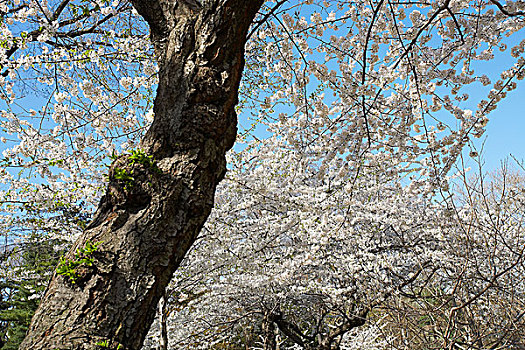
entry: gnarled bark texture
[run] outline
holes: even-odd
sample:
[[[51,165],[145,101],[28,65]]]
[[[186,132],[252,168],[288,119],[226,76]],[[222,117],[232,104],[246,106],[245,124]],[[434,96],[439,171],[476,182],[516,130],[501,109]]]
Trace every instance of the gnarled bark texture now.
[[[20,349],[40,350],[73,349],[98,349],[97,343],[115,349],[139,349],[153,320],[157,304],[173,274],[200,231],[212,208],[216,186],[226,173],[225,153],[234,143],[237,123],[234,107],[237,102],[238,87],[243,68],[244,46],[248,29],[263,0],[203,0],[199,3],[173,0],[131,0],[134,6],[150,25],[151,37],[159,63],[159,84],[154,107],[155,119],[141,144],[141,149],[156,161],[156,166],[147,161],[132,161],[129,156],[122,155],[112,164],[109,175],[110,183],[91,224],[66,257],[70,261],[80,261],[77,249],[84,248],[87,241],[100,243],[95,252],[83,254],[93,259],[93,264],[80,264],[74,282],[61,275],[54,276],[34,317],[27,336]]]

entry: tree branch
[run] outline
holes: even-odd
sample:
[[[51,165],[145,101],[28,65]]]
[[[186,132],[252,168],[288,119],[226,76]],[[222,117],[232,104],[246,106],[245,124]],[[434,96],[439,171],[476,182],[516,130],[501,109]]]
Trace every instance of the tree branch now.
[[[167,35],[169,29],[168,22],[165,11],[162,5],[162,0],[131,0],[132,4],[137,11],[146,21],[149,24],[151,33],[153,40],[153,36],[158,37],[158,36],[162,37]]]
[[[507,11],[503,5],[499,2],[496,0],[489,0],[494,4],[495,4],[502,13],[508,16],[513,17],[517,16],[521,16],[525,15],[525,13],[524,11],[512,12]]]

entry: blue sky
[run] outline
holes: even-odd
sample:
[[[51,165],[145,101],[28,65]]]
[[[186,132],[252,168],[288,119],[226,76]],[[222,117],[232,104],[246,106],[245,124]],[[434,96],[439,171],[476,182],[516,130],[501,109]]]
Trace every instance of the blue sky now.
[[[508,94],[506,99],[501,102],[496,110],[491,113],[485,136],[480,140],[485,142],[484,147],[484,157],[486,164],[487,170],[491,170],[495,169],[500,165],[500,161],[511,154],[519,160],[525,160],[525,81],[519,81],[517,89]]]

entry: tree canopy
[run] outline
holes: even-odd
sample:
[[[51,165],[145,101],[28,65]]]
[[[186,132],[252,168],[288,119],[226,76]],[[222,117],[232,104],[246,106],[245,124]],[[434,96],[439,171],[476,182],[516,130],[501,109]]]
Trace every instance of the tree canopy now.
[[[174,1],[8,0],[0,3],[0,85],[1,109],[0,228],[11,245],[37,233],[43,242],[69,241],[74,247],[59,266],[50,290],[73,296],[84,290],[87,300],[71,303],[87,310],[106,307],[122,297],[124,310],[114,314],[137,323],[129,328],[108,322],[105,332],[95,311],[76,345],[49,343],[65,349],[102,346],[138,348],[144,339],[128,340],[141,322],[151,323],[158,299],[165,297],[162,322],[155,323],[145,344],[157,343],[159,327],[172,348],[356,349],[427,348],[460,349],[523,347],[524,284],[523,173],[506,166],[489,181],[482,169],[470,173],[464,163],[483,163],[474,140],[482,137],[491,113],[525,75],[525,3],[518,1],[363,1],[313,0],[249,2],[226,0]],[[129,287],[130,293],[103,298],[98,289],[106,278],[105,293]],[[89,318],[82,313],[73,321],[61,320],[71,328]],[[235,103],[241,132],[235,136]],[[237,146],[227,154],[227,167],[223,156],[237,137]],[[493,63],[496,56],[505,58],[506,66]],[[180,268],[181,259],[196,239]],[[214,198],[215,187],[225,175]]]

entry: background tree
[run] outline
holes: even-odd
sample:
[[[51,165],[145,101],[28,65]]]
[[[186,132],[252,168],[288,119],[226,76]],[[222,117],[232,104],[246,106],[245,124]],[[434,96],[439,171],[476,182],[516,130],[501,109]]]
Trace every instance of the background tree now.
[[[389,326],[383,330],[388,333],[392,331],[391,338],[398,349],[409,345],[416,349],[436,347],[445,348],[484,348],[519,349],[525,346],[523,298],[525,294],[523,282],[524,270],[524,232],[523,217],[525,206],[523,201],[524,175],[523,170],[517,171],[513,166],[504,163],[501,169],[489,176],[480,173],[469,176],[460,171],[457,191],[449,209],[449,225],[445,227],[446,235],[451,238],[446,253],[452,261],[424,277],[425,284],[404,290],[387,309],[390,320],[385,320]]]
[[[34,235],[30,238],[25,240],[23,244],[3,248],[6,249],[5,259],[2,259],[2,267],[0,281],[0,293],[1,297],[0,312],[1,335],[0,346],[2,350],[17,350],[25,336],[31,320],[52,274],[64,249],[60,249],[60,244],[49,240],[41,236]]]
[[[18,215],[9,217],[10,228],[5,234],[5,240],[1,248],[0,291],[2,298],[0,309],[0,321],[2,325],[0,349],[17,349],[24,338],[31,320],[61,255],[70,247],[70,242],[58,239],[61,229],[67,225],[69,232],[74,231],[80,232],[87,224],[88,218],[85,211],[76,206],[68,205],[56,200],[51,207],[35,202],[20,202]]]
[[[427,201],[395,187],[395,183],[375,183],[377,176],[370,178],[364,174],[352,184],[358,189],[349,199],[347,191],[334,188],[330,193],[305,181],[315,174],[302,174],[293,164],[301,164],[273,150],[272,156],[267,158],[263,171],[232,169],[218,194],[216,208],[203,234],[172,282],[174,291],[169,304],[168,335],[173,348],[264,348],[264,344],[279,344],[280,349],[321,348],[323,340],[332,338],[332,347],[344,349],[467,348],[520,348],[523,343],[523,278],[524,274],[523,237],[523,175],[504,167],[491,181],[481,173],[470,179],[466,170],[458,171],[448,200],[444,202]],[[264,323],[274,324],[273,341],[267,341]],[[280,188],[290,177],[298,181],[293,187]],[[149,344],[156,344],[157,329],[151,329]],[[300,195],[308,191],[315,193],[318,201]],[[254,154],[246,151],[245,156],[253,162]],[[349,211],[345,205],[350,199],[354,204]],[[338,216],[338,207],[345,214]]]

